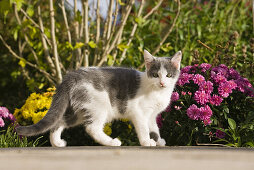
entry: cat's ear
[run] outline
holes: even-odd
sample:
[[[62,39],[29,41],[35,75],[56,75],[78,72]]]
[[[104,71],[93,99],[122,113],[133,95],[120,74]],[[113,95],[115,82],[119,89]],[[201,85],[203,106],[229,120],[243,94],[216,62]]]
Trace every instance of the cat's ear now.
[[[150,69],[151,63],[155,58],[146,50],[144,50],[144,58],[146,69]]]
[[[180,69],[180,65],[182,56],[182,52],[180,51],[179,51],[172,57],[171,62],[179,71]]]

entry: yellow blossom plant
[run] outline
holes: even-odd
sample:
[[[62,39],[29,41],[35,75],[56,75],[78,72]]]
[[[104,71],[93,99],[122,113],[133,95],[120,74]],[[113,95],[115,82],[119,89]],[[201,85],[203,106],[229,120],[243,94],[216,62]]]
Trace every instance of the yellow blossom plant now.
[[[17,120],[19,124],[23,125],[27,125],[34,124],[38,122],[44,117],[48,110],[51,104],[52,100],[52,96],[53,96],[55,92],[55,88],[49,88],[48,87],[47,92],[40,94],[36,93],[32,93],[27,99],[24,105],[19,109],[15,109],[14,115]]]

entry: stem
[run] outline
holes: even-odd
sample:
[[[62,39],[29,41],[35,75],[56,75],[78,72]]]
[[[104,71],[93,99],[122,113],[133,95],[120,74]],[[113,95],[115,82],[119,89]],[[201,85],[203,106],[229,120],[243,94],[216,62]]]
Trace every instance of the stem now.
[[[58,83],[62,82],[62,75],[60,67],[59,58],[57,48],[57,46],[55,32],[55,22],[54,13],[53,0],[49,0],[50,6],[50,17],[51,31],[51,35],[53,50],[53,52],[55,64],[57,76],[57,83],[60,84]]]
[[[29,16],[21,7],[20,11],[24,14],[26,18],[32,22],[36,28],[38,28],[45,39],[50,46],[51,48],[52,46],[50,40],[49,40],[44,31],[45,30],[42,30],[40,26],[30,17]]]
[[[50,83],[55,84],[54,81],[54,76],[53,78],[50,74],[43,70],[38,67],[37,65],[33,64],[30,62],[26,60],[22,57],[18,56],[12,49],[5,41],[2,36],[3,35],[0,35],[0,39],[3,43],[4,45],[14,57],[20,60],[25,60],[26,64],[36,69],[40,72],[44,74],[44,76],[48,79]]]
[[[116,34],[111,44],[110,43],[110,41],[108,41],[104,50],[104,52],[102,56],[102,58],[98,64],[96,65],[98,66],[102,66],[102,64],[106,61],[107,57],[107,56],[117,45],[121,40],[122,35],[124,27],[127,21],[129,15],[131,11],[133,5],[135,1],[136,0],[130,0],[129,3],[126,8],[126,12],[123,15],[122,21],[121,25]],[[108,45],[110,44],[110,46]]]
[[[132,41],[138,25],[136,22],[133,27],[132,31],[130,35],[130,37],[128,41],[127,46],[129,46]],[[140,6],[137,16],[138,17],[140,17],[142,13],[144,5],[144,0],[142,0]],[[120,59],[120,63],[122,63],[122,62],[125,58],[127,50],[128,49],[124,49],[124,50]]]
[[[65,28],[66,26],[68,39],[69,44],[72,44],[71,35],[69,26],[67,17],[64,2],[65,4],[65,0],[61,0],[61,6],[59,3],[60,8],[62,9],[62,13],[64,18]]]
[[[100,35],[100,10],[99,8],[100,0],[97,0],[96,16],[96,43],[98,46]],[[99,52],[100,51],[96,50],[95,55],[93,62],[93,65],[96,65],[98,58]]]
[[[49,49],[47,45],[45,37],[44,38],[42,31],[41,33],[42,43],[44,51],[44,54],[47,61],[51,70],[53,75],[57,74],[56,73],[56,70],[53,62],[51,58],[49,53]],[[38,17],[40,29],[44,32],[44,28],[41,16],[41,10],[39,5],[38,7]]]
[[[89,23],[88,18],[88,0],[82,0],[82,2],[84,13],[84,30],[85,36],[84,34],[85,42],[86,46],[84,52],[85,57],[84,60],[84,66],[87,67],[89,66],[89,53],[88,49],[89,47],[87,46],[89,41],[89,34],[88,21]]]

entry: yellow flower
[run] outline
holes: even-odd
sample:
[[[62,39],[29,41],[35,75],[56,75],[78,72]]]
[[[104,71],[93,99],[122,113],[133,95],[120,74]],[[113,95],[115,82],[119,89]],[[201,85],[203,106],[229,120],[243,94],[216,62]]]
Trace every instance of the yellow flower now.
[[[109,136],[112,134],[111,123],[107,123],[104,127],[104,133],[105,133]]]
[[[27,99],[24,105],[19,109],[15,109],[14,115],[18,122],[24,124],[34,124],[38,122],[45,116],[47,112],[50,107],[52,100],[52,96],[53,96],[55,92],[54,93],[55,88],[48,88],[46,93],[40,94],[32,93]]]

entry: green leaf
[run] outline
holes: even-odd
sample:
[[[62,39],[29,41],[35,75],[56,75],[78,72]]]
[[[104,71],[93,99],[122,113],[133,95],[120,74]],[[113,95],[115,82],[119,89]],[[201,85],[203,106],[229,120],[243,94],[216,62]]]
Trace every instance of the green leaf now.
[[[19,30],[15,29],[13,35],[14,40],[17,41],[18,35],[18,31]]]
[[[5,19],[7,15],[11,9],[11,4],[10,6],[9,0],[1,0],[0,3],[0,14],[2,15],[3,13],[4,17]]]
[[[74,49],[72,45],[73,44],[70,44],[67,40],[65,47],[72,50]]]
[[[173,48],[170,44],[171,43],[165,43],[167,44],[163,44],[161,47],[161,48],[164,52],[168,52],[174,49]]]
[[[20,66],[24,68],[26,65],[26,60],[24,59],[20,59],[19,63],[18,63]]]
[[[228,119],[228,123],[231,129],[234,130],[236,129],[236,123],[233,119],[229,118]]]
[[[15,2],[17,6],[17,10],[19,11],[24,3],[26,1],[22,0],[14,0],[14,2]]]
[[[26,12],[27,12],[27,13],[31,18],[33,16],[34,12],[33,6],[29,5]]]
[[[145,18],[144,20],[140,15],[140,17],[136,17],[135,20],[136,24],[137,22],[140,27],[145,21]]]
[[[121,1],[123,0],[118,0],[119,4],[122,6],[123,6],[125,5],[126,4]]]
[[[96,48],[97,46],[95,42],[93,41],[89,41],[88,44],[91,48]]]
[[[111,66],[111,64],[112,66],[114,61],[113,60],[113,56],[109,54],[107,56],[108,61],[107,59],[107,64]]]
[[[43,85],[45,84],[41,83],[38,88],[41,89],[45,86]]]
[[[77,42],[74,47],[74,49],[82,48],[85,44],[81,42]]]
[[[116,47],[121,51],[124,51],[124,49],[128,49],[130,47],[125,44],[120,44]]]

